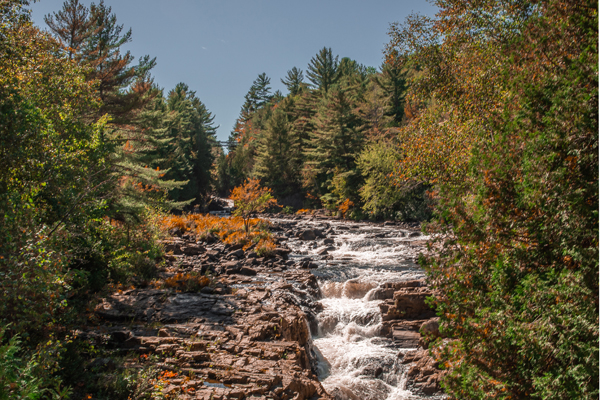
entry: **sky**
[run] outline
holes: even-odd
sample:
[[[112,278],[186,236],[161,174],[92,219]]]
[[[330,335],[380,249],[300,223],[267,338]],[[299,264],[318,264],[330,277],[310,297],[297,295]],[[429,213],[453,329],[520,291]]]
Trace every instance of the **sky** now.
[[[132,30],[132,41],[125,46],[137,58],[147,54],[156,58],[157,65],[152,71],[155,82],[167,92],[180,82],[186,83],[214,116],[218,140],[226,140],[235,123],[247,92],[258,75],[264,72],[270,77],[273,92],[279,89],[285,96],[287,89],[280,81],[294,65],[305,71],[311,59],[322,47],[330,47],[334,55],[351,58],[364,65],[379,68],[383,61],[383,49],[389,38],[387,34],[391,22],[401,22],[412,13],[434,15],[437,9],[428,1],[382,0],[308,0],[300,1],[278,0],[105,0],[117,17],[117,22]],[[62,8],[63,0],[42,0],[31,5],[34,24],[46,29],[43,16]],[[92,1],[81,0],[87,7]]]

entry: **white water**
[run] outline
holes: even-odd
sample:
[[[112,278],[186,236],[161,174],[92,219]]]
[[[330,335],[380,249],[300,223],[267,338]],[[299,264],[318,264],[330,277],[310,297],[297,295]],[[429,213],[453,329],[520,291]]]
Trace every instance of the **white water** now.
[[[406,389],[405,366],[399,363],[398,355],[399,350],[390,339],[380,337],[382,325],[379,305],[382,300],[371,300],[370,292],[384,283],[423,278],[424,274],[414,262],[419,249],[410,247],[409,242],[416,239],[421,240],[427,237],[407,238],[409,232],[386,227],[376,227],[356,224],[351,231],[337,230],[341,223],[330,223],[336,231],[334,249],[329,252],[331,259],[323,260],[315,254],[324,246],[320,243],[291,240],[287,243],[294,251],[291,257],[300,259],[308,257],[316,261],[320,267],[312,271],[318,278],[323,297],[320,301],[324,310],[317,315],[319,326],[318,336],[312,338],[314,345],[322,355],[317,367],[319,378],[327,391],[337,399],[384,400],[421,399]]]

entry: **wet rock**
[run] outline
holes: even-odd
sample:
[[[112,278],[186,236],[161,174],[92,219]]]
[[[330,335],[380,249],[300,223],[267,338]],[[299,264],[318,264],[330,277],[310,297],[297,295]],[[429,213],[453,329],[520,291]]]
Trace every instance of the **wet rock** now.
[[[305,260],[300,263],[300,268],[307,269],[313,269],[318,268],[318,264],[315,263],[311,261]]]
[[[381,300],[392,299],[394,294],[395,290],[394,288],[389,288],[379,287],[369,292],[369,300]]]
[[[331,245],[334,244],[334,239],[330,238],[326,238],[325,240],[324,238],[323,244],[327,245]]]
[[[394,290],[398,290],[404,288],[408,288],[425,286],[425,281],[423,280],[411,280],[407,281],[395,282],[390,283],[386,283],[381,287],[386,288],[393,288]]]
[[[318,256],[327,255],[329,251],[334,250],[336,249],[328,246],[325,246],[316,250],[316,253]]]
[[[315,232],[315,230],[310,229],[308,230],[304,230],[298,233],[297,237],[301,240],[306,241],[310,241],[315,240],[317,236]]]

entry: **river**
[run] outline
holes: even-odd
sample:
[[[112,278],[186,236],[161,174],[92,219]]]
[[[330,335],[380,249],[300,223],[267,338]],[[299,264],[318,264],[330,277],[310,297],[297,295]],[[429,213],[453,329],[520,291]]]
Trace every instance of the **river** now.
[[[328,393],[339,399],[390,400],[431,398],[417,395],[406,387],[406,365],[401,364],[399,354],[408,350],[398,347],[391,339],[381,336],[382,318],[379,306],[382,300],[374,300],[370,294],[382,284],[424,278],[424,273],[414,261],[423,247],[409,246],[412,241],[428,239],[417,232],[391,226],[333,221],[292,221],[277,219],[278,224],[293,223],[297,229],[311,229],[318,228],[328,231],[328,237],[334,239],[334,243],[325,245],[322,240],[304,241],[290,236],[285,244],[294,252],[289,257],[296,261],[310,260],[319,266],[311,271],[317,277],[322,294],[320,301],[322,309],[317,315],[318,327],[317,332],[313,332],[313,343],[318,359],[317,369],[319,378]],[[320,254],[329,245],[327,254]]]

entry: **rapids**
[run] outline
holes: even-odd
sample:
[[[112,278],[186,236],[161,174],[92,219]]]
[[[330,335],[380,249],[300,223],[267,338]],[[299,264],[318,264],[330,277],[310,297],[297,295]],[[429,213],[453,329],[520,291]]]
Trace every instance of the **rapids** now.
[[[398,352],[407,350],[398,348],[391,339],[381,337],[382,319],[379,307],[381,300],[373,300],[370,295],[374,289],[387,282],[395,282],[424,278],[424,273],[414,261],[422,247],[411,246],[411,241],[428,239],[415,232],[387,226],[330,221],[324,222],[294,221],[295,228],[304,229],[320,228],[331,229],[328,236],[334,238],[334,244],[329,247],[328,255],[319,255],[325,246],[321,240],[303,241],[290,236],[285,244],[293,251],[289,258],[296,261],[310,260],[319,266],[311,271],[318,279],[323,298],[319,300],[323,310],[317,314],[318,330],[317,335],[313,330],[313,344],[319,359],[317,367],[318,377],[327,391],[337,399],[384,400],[415,399],[427,398],[412,393],[406,387],[406,365],[399,363]],[[293,221],[276,220],[283,224]]]

